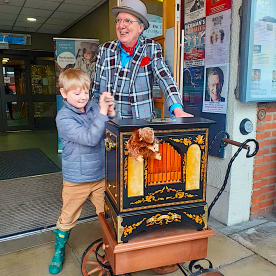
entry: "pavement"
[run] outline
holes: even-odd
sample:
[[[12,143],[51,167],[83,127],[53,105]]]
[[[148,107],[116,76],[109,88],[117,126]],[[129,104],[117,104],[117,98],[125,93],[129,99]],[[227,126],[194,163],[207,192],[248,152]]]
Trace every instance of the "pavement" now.
[[[214,268],[218,270],[225,276],[276,276],[276,214],[268,214],[257,219],[242,223],[234,226],[228,227],[211,218],[208,223],[210,227],[214,230],[215,236],[209,238],[208,243],[208,254],[207,258],[213,263]],[[28,235],[20,236],[10,240],[4,240],[0,241],[0,276],[7,276],[16,275],[27,276],[45,276],[50,275],[48,272],[48,266],[53,256],[53,252],[55,235],[49,229]],[[81,276],[81,261],[82,255],[86,248],[95,240],[101,237],[101,229],[98,219],[81,222],[73,229],[68,243],[66,249],[66,257],[62,271],[57,275],[62,276]],[[148,276],[157,274],[151,270],[132,273],[133,276]],[[180,269],[167,275],[175,276],[179,276],[183,275]],[[184,262],[184,271],[188,265]]]

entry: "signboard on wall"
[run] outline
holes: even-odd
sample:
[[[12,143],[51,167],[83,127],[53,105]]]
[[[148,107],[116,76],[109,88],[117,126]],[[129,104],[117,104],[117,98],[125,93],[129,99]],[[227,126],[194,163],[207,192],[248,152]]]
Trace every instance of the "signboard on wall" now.
[[[27,45],[31,45],[31,35],[20,34],[6,33],[0,33],[0,43],[3,44],[1,43],[7,44],[5,43],[12,44]]]
[[[243,6],[242,38],[241,45],[241,61],[239,99],[243,102],[259,102],[276,101],[276,4],[275,0],[260,0],[256,1],[248,0]]]

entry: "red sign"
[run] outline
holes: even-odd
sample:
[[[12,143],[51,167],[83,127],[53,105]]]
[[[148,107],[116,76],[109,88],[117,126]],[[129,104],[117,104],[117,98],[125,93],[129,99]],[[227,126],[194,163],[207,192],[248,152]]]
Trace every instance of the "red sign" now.
[[[219,13],[226,10],[231,9],[231,0],[206,0],[206,16],[212,15],[218,13]]]

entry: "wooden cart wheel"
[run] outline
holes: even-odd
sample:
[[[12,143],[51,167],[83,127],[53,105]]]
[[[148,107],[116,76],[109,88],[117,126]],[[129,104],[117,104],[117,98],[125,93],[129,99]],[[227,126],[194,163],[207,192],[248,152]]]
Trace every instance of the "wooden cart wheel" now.
[[[174,272],[179,269],[178,265],[177,264],[173,264],[173,265],[164,266],[156,268],[154,268],[151,270],[158,274],[166,274]]]
[[[195,272],[195,273],[190,274],[190,276],[223,276],[223,274],[222,274],[218,271],[214,269],[203,269],[203,270]]]
[[[102,239],[98,239],[88,246],[88,247],[84,252],[82,256],[81,263],[81,267],[83,276],[95,275],[102,276],[111,276],[109,269],[102,266],[98,263],[97,258],[103,265],[108,267],[109,265],[103,250],[102,251],[102,247],[98,252],[97,257],[96,259],[96,250],[101,243],[102,245]]]
[[[213,269],[213,265],[211,261],[210,260],[206,258],[202,258],[202,259],[191,261],[189,265],[189,269],[191,273],[190,276],[223,276],[223,274],[218,271],[219,270]],[[205,268],[199,263],[202,262],[202,261],[208,264],[209,268]],[[193,272],[194,269],[198,270],[195,272]]]

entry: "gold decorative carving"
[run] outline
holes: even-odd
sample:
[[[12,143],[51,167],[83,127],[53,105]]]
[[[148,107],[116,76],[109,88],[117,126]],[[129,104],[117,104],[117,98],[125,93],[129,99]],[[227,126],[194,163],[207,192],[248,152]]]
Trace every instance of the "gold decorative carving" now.
[[[205,137],[202,135],[197,135],[197,136],[194,141],[196,143],[200,145],[204,145],[205,141]]]
[[[104,141],[105,141],[105,147],[107,151],[111,151],[112,149],[116,148],[116,144],[110,137],[106,137]]]
[[[188,154],[184,153],[183,158],[183,181],[184,185],[186,181],[186,169],[187,159],[187,155]]]
[[[155,191],[154,193],[150,193],[146,196],[140,200],[134,201],[136,202],[131,202],[130,205],[138,204],[148,202],[153,202],[162,201],[170,199],[176,199],[197,197],[199,195],[194,195],[186,193],[181,190],[178,190],[170,188],[167,186],[166,185],[163,189]],[[163,193],[164,191],[168,192],[166,193],[175,192],[175,194],[174,196],[166,197],[166,199],[162,197],[158,198],[155,197],[155,195],[159,193]]]
[[[125,226],[124,229],[124,233],[123,231],[124,237],[125,237],[132,233],[133,231],[134,230],[142,224],[146,219],[147,218],[142,218],[144,219],[140,221],[131,225],[132,226]]]
[[[208,207],[207,203],[204,207],[203,222],[204,220],[204,229],[207,229],[208,213]]]
[[[145,169],[144,172],[144,178],[145,188],[147,188],[148,184],[148,159],[145,159],[144,162]]]
[[[181,215],[180,215],[176,213],[169,212],[167,215],[164,215],[158,214],[146,220],[146,226],[150,226],[155,224],[162,225],[163,225],[163,221],[165,221],[165,224],[168,224],[175,221],[176,222],[181,222]]]
[[[201,225],[202,225],[203,221],[204,223],[203,219],[203,215],[202,214],[200,215],[188,214],[187,212],[183,212],[186,216],[193,220],[197,223]]]
[[[183,138],[179,139],[173,138],[168,138],[171,140],[175,142],[184,144],[184,145],[188,146],[192,144],[192,138],[190,137],[188,138]]]
[[[131,202],[130,205],[138,204],[146,202],[150,202],[154,201],[156,202],[162,200],[164,200],[164,198],[155,198],[155,195],[159,193],[163,193],[166,187],[163,187],[163,189],[155,191],[154,193],[150,193],[146,196],[140,200],[134,201],[136,202]]]
[[[125,189],[127,189],[128,177],[128,157],[126,156],[124,160],[124,185]]]
[[[202,152],[201,163],[201,181],[203,181],[205,174],[204,175],[205,169],[205,165],[206,161],[205,152]]]
[[[170,196],[171,197],[166,197],[166,200],[170,199],[174,199],[189,198],[197,197],[199,195],[194,195],[181,191],[183,190],[178,190],[166,187],[167,188],[167,192],[175,192],[175,193],[174,197]]]
[[[106,204],[104,206],[105,212],[108,212],[110,209]]]

